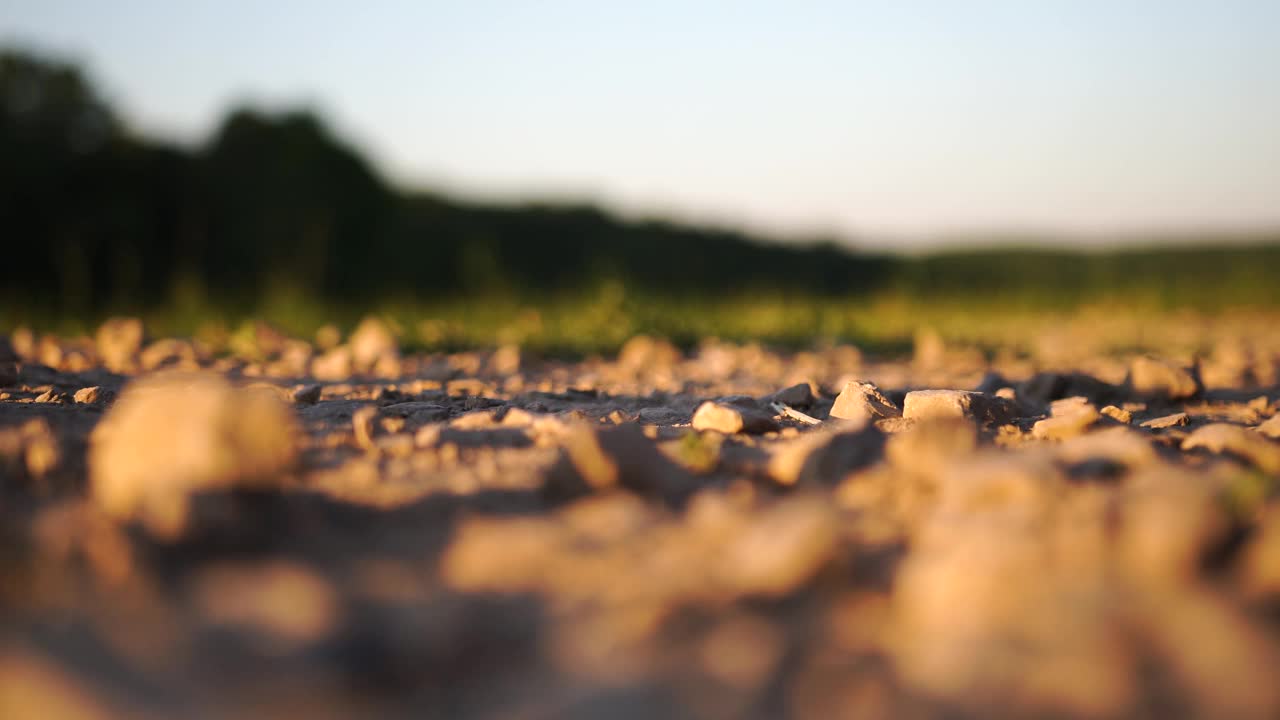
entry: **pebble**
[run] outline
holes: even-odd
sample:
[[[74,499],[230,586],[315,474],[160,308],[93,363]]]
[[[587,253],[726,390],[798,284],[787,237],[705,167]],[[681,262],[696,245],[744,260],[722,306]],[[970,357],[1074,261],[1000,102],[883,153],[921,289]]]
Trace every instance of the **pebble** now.
[[[1107,405],[1100,410],[1101,414],[1123,423],[1128,424],[1132,422],[1132,413],[1114,405]]]
[[[1139,426],[1152,429],[1160,429],[1185,426],[1189,424],[1189,416],[1184,412],[1178,412],[1144,421]]]
[[[1032,436],[1038,438],[1060,440],[1078,436],[1084,433],[1100,419],[1100,413],[1084,397],[1074,397],[1053,402],[1050,407],[1051,417],[1036,422],[1032,429]]]
[[[1174,400],[1190,398],[1196,395],[1203,389],[1195,371],[1165,360],[1146,356],[1139,356],[1132,361],[1126,383],[1134,392],[1144,395],[1168,398]]]
[[[867,422],[885,418],[896,418],[904,416],[896,405],[884,396],[875,385],[867,382],[851,381],[846,384],[836,399],[829,413],[830,417],[849,420]]]
[[[810,407],[813,403],[815,398],[812,386],[809,382],[801,382],[778,391],[767,397],[767,402],[778,402],[794,408],[804,409]]]
[[[711,430],[729,434],[745,433],[750,434],[758,434],[777,430],[780,426],[772,415],[761,410],[743,405],[725,402],[707,401],[698,407],[692,418],[692,426],[699,430]]]
[[[683,357],[679,349],[667,340],[643,335],[636,335],[625,342],[619,350],[617,363],[623,368],[633,371],[638,371],[669,367],[681,361]]]
[[[970,391],[937,389],[930,390],[918,390],[907,393],[903,405],[903,417],[912,420],[927,420],[951,418],[967,418],[985,422],[1005,422],[1014,415],[1013,404],[1002,398]]]
[[[140,319],[131,317],[113,317],[104,322],[98,329],[95,336],[96,352],[108,369],[117,372],[127,371],[133,368],[146,340],[145,327]]]
[[[368,316],[363,319],[352,333],[348,341],[352,365],[354,371],[364,373],[374,370],[380,361],[393,361],[398,358],[399,348],[395,335],[387,324],[374,316]]]
[[[73,397],[75,402],[81,404],[103,404],[111,402],[114,399],[115,395],[112,391],[98,386],[91,386],[82,388],[76,391]]]
[[[1270,473],[1280,472],[1280,443],[1273,442],[1256,432],[1241,426],[1224,423],[1213,423],[1197,429],[1183,440],[1181,447],[1184,451],[1203,448],[1215,453],[1229,452],[1247,460],[1265,472]]]
[[[320,400],[322,389],[321,385],[317,384],[310,384],[296,387],[291,394],[292,401],[299,404],[308,405],[313,405]]]

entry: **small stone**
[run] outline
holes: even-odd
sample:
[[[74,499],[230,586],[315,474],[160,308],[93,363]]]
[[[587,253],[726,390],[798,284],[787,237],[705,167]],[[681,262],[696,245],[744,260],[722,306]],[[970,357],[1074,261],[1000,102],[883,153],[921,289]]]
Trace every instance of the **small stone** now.
[[[1032,429],[1032,435],[1037,438],[1059,440],[1078,436],[1084,433],[1095,423],[1099,416],[1096,410],[1090,409],[1090,411],[1064,416],[1047,418],[1036,422]]]
[[[61,366],[63,361],[65,351],[63,345],[59,342],[57,338],[51,335],[45,335],[41,337],[38,346],[38,358],[40,363],[53,368],[57,368]]]
[[[776,420],[769,414],[763,411],[743,405],[712,401],[708,401],[700,405],[693,415],[692,424],[696,430],[713,430],[727,434],[745,433],[756,434],[777,430],[779,426]]]
[[[21,360],[29,362],[35,360],[37,341],[35,335],[31,329],[24,326],[20,326],[13,331],[10,336],[10,348],[16,355]]]
[[[116,372],[127,371],[133,367],[146,339],[145,327],[140,319],[129,317],[113,317],[104,322],[98,329],[95,337],[96,351],[108,369]]]
[[[620,425],[626,423],[633,422],[637,417],[620,409],[616,409],[600,418],[600,422],[604,424]]]
[[[645,335],[637,335],[626,341],[620,349],[617,362],[619,366],[632,371],[638,371],[672,366],[681,361],[683,356],[679,349],[666,340]]]
[[[53,389],[49,389],[37,396],[33,401],[37,403],[63,403],[67,402],[68,398],[67,394]]]
[[[1189,422],[1189,416],[1184,412],[1179,412],[1145,421],[1140,424],[1141,427],[1153,429],[1161,429],[1175,427],[1186,426]]]
[[[1004,399],[975,392],[956,390],[918,390],[907,393],[903,405],[903,418],[918,420],[929,420],[951,418],[967,418],[985,422],[1005,422],[1015,414],[1012,404]]]
[[[807,382],[802,382],[778,391],[767,397],[768,401],[781,403],[794,408],[809,408],[815,400],[811,384]]]
[[[1032,434],[1035,438],[1062,440],[1083,434],[1101,417],[1098,411],[1083,397],[1074,397],[1055,401],[1050,405],[1051,417],[1036,422],[1032,429]]]
[[[1173,400],[1191,398],[1203,390],[1195,368],[1186,368],[1168,361],[1146,356],[1139,356],[1132,361],[1126,383],[1134,392],[1144,395],[1168,398]]]
[[[171,338],[156,341],[144,349],[139,356],[139,362],[144,370],[155,371],[164,368],[171,368],[187,370],[195,369],[198,365],[198,357],[194,347],[189,342]]]
[[[321,396],[322,388],[320,384],[311,384],[296,387],[291,394],[292,401],[299,404],[308,405],[313,405],[318,402]]]
[[[1228,452],[1243,458],[1267,473],[1280,472],[1280,445],[1245,427],[1223,423],[1213,423],[1197,429],[1182,441],[1181,447],[1184,451],[1203,448],[1217,454]]]
[[[902,417],[903,413],[872,384],[867,382],[852,381],[847,383],[836,399],[829,416],[834,418],[866,422],[884,418],[893,418]]]
[[[308,372],[312,358],[315,354],[311,345],[302,341],[291,339],[286,339],[276,360],[268,366],[273,375],[294,377],[305,376]]]
[[[79,389],[75,393],[73,397],[75,402],[81,404],[92,404],[94,405],[107,403],[114,399],[114,393],[107,389],[97,386],[92,386]]]
[[[379,362],[387,358],[398,360],[399,348],[395,335],[387,324],[376,317],[368,316],[362,320],[349,338],[348,344],[354,369],[359,372],[367,372],[375,369]]]
[[[1128,424],[1132,422],[1132,414],[1128,411],[1113,405],[1107,405],[1100,410],[1101,414],[1123,423]]]
[[[947,418],[960,419],[972,417],[972,402],[977,393],[955,390],[919,390],[910,392],[904,398],[903,416],[908,419],[927,420]]]
[[[497,348],[488,360],[488,371],[494,374],[502,376],[514,375],[520,372],[523,362],[523,354],[519,345],[509,344]]]
[[[350,348],[343,346],[331,349],[311,360],[311,375],[319,380],[332,381],[345,380],[351,376],[353,369],[352,354]]]
[[[372,370],[372,374],[377,377],[386,378],[397,378],[402,377],[405,373],[405,364],[398,354],[387,354],[380,357],[374,365]]]
[[[1094,409],[1087,398],[1082,396],[1072,396],[1055,400],[1049,403],[1049,412],[1051,416],[1058,417],[1064,417],[1088,409]]]

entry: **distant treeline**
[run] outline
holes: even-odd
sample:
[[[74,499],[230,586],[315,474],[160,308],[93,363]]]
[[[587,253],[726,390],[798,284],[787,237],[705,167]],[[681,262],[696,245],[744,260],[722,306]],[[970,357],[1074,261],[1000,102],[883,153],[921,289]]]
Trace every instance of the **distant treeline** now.
[[[979,293],[1076,301],[1098,293],[1152,292],[1166,298],[1228,293],[1233,302],[1280,303],[1274,280],[1280,267],[1280,235],[1273,242],[1231,248],[1146,250],[1104,254],[1002,250],[913,258],[851,253],[832,243],[782,244],[739,232],[656,221],[626,221],[589,206],[483,204],[390,187],[361,154],[335,137],[309,112],[271,114],[244,109],[232,110],[206,144],[189,150],[132,133],[75,66],[29,54],[0,51],[0,231],[3,237],[0,301],[45,304],[65,312],[158,305],[191,290],[212,298],[251,299],[277,288],[328,300],[374,302],[387,298],[423,299],[464,294],[573,292],[610,280],[647,292],[698,295],[771,291],[837,296],[890,292],[945,297]]]

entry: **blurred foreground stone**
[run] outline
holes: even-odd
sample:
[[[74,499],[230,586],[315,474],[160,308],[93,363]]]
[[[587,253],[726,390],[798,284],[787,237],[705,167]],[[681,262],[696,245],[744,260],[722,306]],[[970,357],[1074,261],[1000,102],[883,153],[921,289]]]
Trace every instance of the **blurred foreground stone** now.
[[[190,494],[204,490],[280,484],[294,462],[298,443],[296,423],[291,410],[269,391],[239,388],[218,376],[201,374],[167,373],[141,379],[127,386],[104,420],[96,428],[90,441],[89,466],[93,498],[103,510],[122,519],[137,519],[157,534],[171,538],[183,532]]]

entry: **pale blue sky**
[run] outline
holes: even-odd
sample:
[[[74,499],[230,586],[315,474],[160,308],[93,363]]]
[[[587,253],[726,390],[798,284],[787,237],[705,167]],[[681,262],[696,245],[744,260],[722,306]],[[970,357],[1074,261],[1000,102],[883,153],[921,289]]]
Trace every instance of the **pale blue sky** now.
[[[832,231],[860,239],[901,242],[988,229],[1053,231],[1100,236],[1115,232],[1280,227],[1280,2],[1263,0],[1013,0],[837,2],[409,2],[230,2],[0,0],[0,40],[70,55],[89,64],[93,76],[134,125],[183,140],[203,139],[229,104],[246,98],[278,107],[305,102],[322,108],[342,134],[363,145],[392,179],[474,195],[587,197],[628,212],[658,212],[789,233]]]

